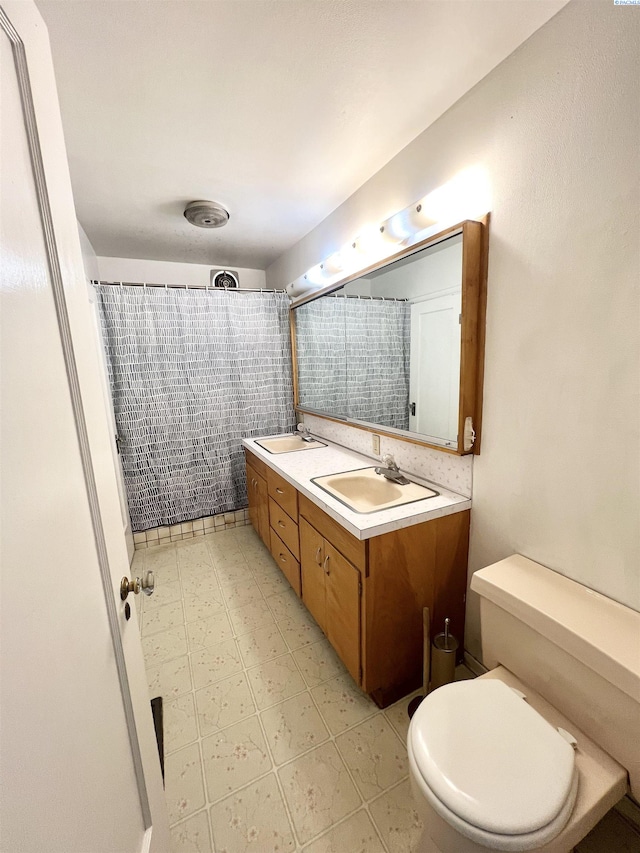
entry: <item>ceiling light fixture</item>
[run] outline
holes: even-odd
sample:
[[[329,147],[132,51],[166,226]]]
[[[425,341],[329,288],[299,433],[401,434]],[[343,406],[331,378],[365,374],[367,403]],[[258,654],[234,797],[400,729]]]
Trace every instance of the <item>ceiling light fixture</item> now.
[[[229,212],[220,204],[216,202],[203,200],[189,202],[184,211],[184,215],[190,224],[203,228],[218,228],[226,225],[230,217]]]

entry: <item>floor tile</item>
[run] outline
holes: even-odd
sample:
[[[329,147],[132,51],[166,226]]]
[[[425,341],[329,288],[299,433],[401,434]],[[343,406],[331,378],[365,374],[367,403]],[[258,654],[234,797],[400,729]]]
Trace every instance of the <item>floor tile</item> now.
[[[227,614],[221,611],[213,616],[205,619],[187,623],[187,633],[189,641],[189,647],[192,652],[211,646],[233,637],[234,632]]]
[[[242,607],[235,609],[229,611],[229,617],[237,635],[248,633],[257,629],[273,623],[275,621],[271,612],[265,605],[264,600],[260,602],[252,602]]]
[[[255,553],[253,554],[245,553],[245,557],[250,570],[255,578],[264,577],[268,577],[272,575],[274,570],[281,571],[268,551],[262,553]]]
[[[177,578],[172,580],[165,580],[156,576],[154,580],[155,586],[153,593],[149,596],[143,593],[139,595],[143,612],[147,613],[166,604],[172,603],[180,600],[182,596],[182,591],[180,582]]]
[[[309,841],[316,835],[353,811],[361,804],[361,800],[338,753],[334,744],[329,742],[304,755],[278,770],[284,792],[299,840],[304,844]]]
[[[406,749],[382,713],[335,738],[337,747],[351,773],[364,800],[372,799],[399,782],[408,775],[409,769]]]
[[[409,704],[413,698],[422,695],[422,691],[415,691],[415,692],[403,698],[385,709],[384,713],[390,723],[405,744],[406,744],[410,720],[407,709]]]
[[[291,655],[287,654],[256,667],[250,668],[247,673],[259,709],[263,709],[282,701],[305,689],[305,684]]]
[[[224,797],[269,771],[272,765],[262,731],[257,716],[252,716],[207,738],[202,741],[202,752],[205,778],[209,801],[214,802]]]
[[[270,774],[211,807],[210,816],[215,848],[218,853],[291,853],[295,850],[295,842],[275,776]]]
[[[303,853],[385,853],[383,845],[369,816],[365,810],[360,810],[329,831],[319,839],[304,848]]]
[[[143,609],[142,618],[142,635],[143,637],[181,625],[184,621],[184,614],[182,601],[180,600],[149,610]]]
[[[191,658],[194,685],[196,689],[204,687],[242,670],[243,666],[238,647],[234,639],[230,639],[221,642],[214,646],[208,647],[192,653]]]
[[[373,819],[390,853],[413,853],[417,851],[417,847],[422,831],[422,825],[414,806],[409,780],[406,780],[396,787],[385,793],[371,803],[369,809]]]
[[[276,621],[293,617],[303,613],[306,616],[308,612],[294,591],[290,588],[282,593],[268,597],[266,601],[273,614]]]
[[[180,625],[175,628],[157,633],[150,636],[142,638],[143,653],[146,667],[150,667],[183,655],[187,654],[187,645],[185,629],[185,625]]]
[[[317,642],[324,638],[322,631],[309,614],[300,614],[293,618],[284,619],[278,622],[278,626],[289,649],[293,651],[306,645]]]
[[[257,584],[252,580],[246,578],[229,583],[226,582],[221,584],[222,590],[226,605],[230,609],[234,609],[256,601],[263,605],[264,599]]]
[[[277,626],[273,624],[238,637],[238,643],[243,659],[245,668],[266,662],[287,652],[287,647]]]
[[[318,712],[308,690],[266,710],[260,714],[270,748],[276,764],[281,764],[320,744],[329,738],[329,733]]]
[[[254,577],[246,562],[242,561],[231,564],[217,565],[215,570],[217,579],[221,585],[237,583],[250,579],[253,580]]]
[[[203,737],[240,720],[254,713],[255,707],[245,674],[242,673],[223,680],[200,690],[196,691],[196,706],[200,733]]]
[[[262,594],[265,598],[274,595],[287,591],[290,586],[289,582],[279,570],[274,568],[273,572],[266,572],[263,574],[257,574],[253,575],[258,586]]]
[[[163,713],[165,753],[167,754],[183,747],[197,739],[198,735],[195,713],[195,706],[193,693],[188,693],[176,699],[163,703]]]
[[[360,691],[348,674],[331,680],[312,689],[312,694],[326,723],[333,734],[337,734],[379,712],[372,700]]]
[[[312,687],[339,675],[345,674],[346,670],[330,643],[326,639],[319,642],[310,644],[293,652],[293,656],[308,686]]]
[[[184,595],[188,595],[198,597],[204,597],[213,596],[219,600],[221,597],[221,592],[217,577],[213,569],[207,572],[181,574],[181,584]]]
[[[185,595],[183,599],[185,618],[186,622],[192,622],[211,617],[224,610],[224,603],[221,595],[216,595],[212,593],[205,598],[195,595]]]
[[[205,798],[199,747],[197,743],[166,756],[165,762],[165,795],[168,806],[170,825],[203,808],[205,804]]]
[[[213,853],[207,811],[202,811],[171,828],[170,848],[172,853]]]
[[[147,678],[149,689],[149,694],[151,698],[162,696],[165,701],[176,697],[192,690],[192,682],[188,656],[185,655],[147,669]]]

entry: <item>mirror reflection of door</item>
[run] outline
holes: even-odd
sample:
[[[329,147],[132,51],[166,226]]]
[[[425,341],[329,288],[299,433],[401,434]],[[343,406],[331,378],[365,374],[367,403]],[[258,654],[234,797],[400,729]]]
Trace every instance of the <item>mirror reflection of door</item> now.
[[[460,292],[415,301],[411,306],[410,385],[410,430],[427,436],[437,436],[453,443],[457,442],[460,360]]]

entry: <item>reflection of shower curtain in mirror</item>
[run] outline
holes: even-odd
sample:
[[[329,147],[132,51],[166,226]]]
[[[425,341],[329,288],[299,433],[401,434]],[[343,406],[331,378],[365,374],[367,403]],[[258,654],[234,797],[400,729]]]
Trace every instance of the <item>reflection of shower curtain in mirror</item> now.
[[[247,506],[242,437],[289,432],[295,427],[287,298],[285,294],[166,289],[104,285],[97,288],[106,351],[128,501],[134,531],[175,523]]]
[[[408,429],[410,329],[410,305],[404,301],[359,299],[338,296],[320,298],[296,310],[296,341],[300,405],[307,408],[400,429]]]

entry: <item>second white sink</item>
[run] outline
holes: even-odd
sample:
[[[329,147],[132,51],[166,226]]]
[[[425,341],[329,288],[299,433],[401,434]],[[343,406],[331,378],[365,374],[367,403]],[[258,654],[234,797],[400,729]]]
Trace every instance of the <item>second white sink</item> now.
[[[370,513],[438,496],[439,492],[412,482],[405,485],[400,485],[383,477],[375,472],[375,467],[371,467],[313,478],[311,481],[350,508],[359,513]]]
[[[325,444],[316,440],[309,441],[305,441],[298,435],[291,435],[277,436],[272,438],[256,440],[256,444],[266,449],[269,453],[276,454],[315,449],[325,447]]]

